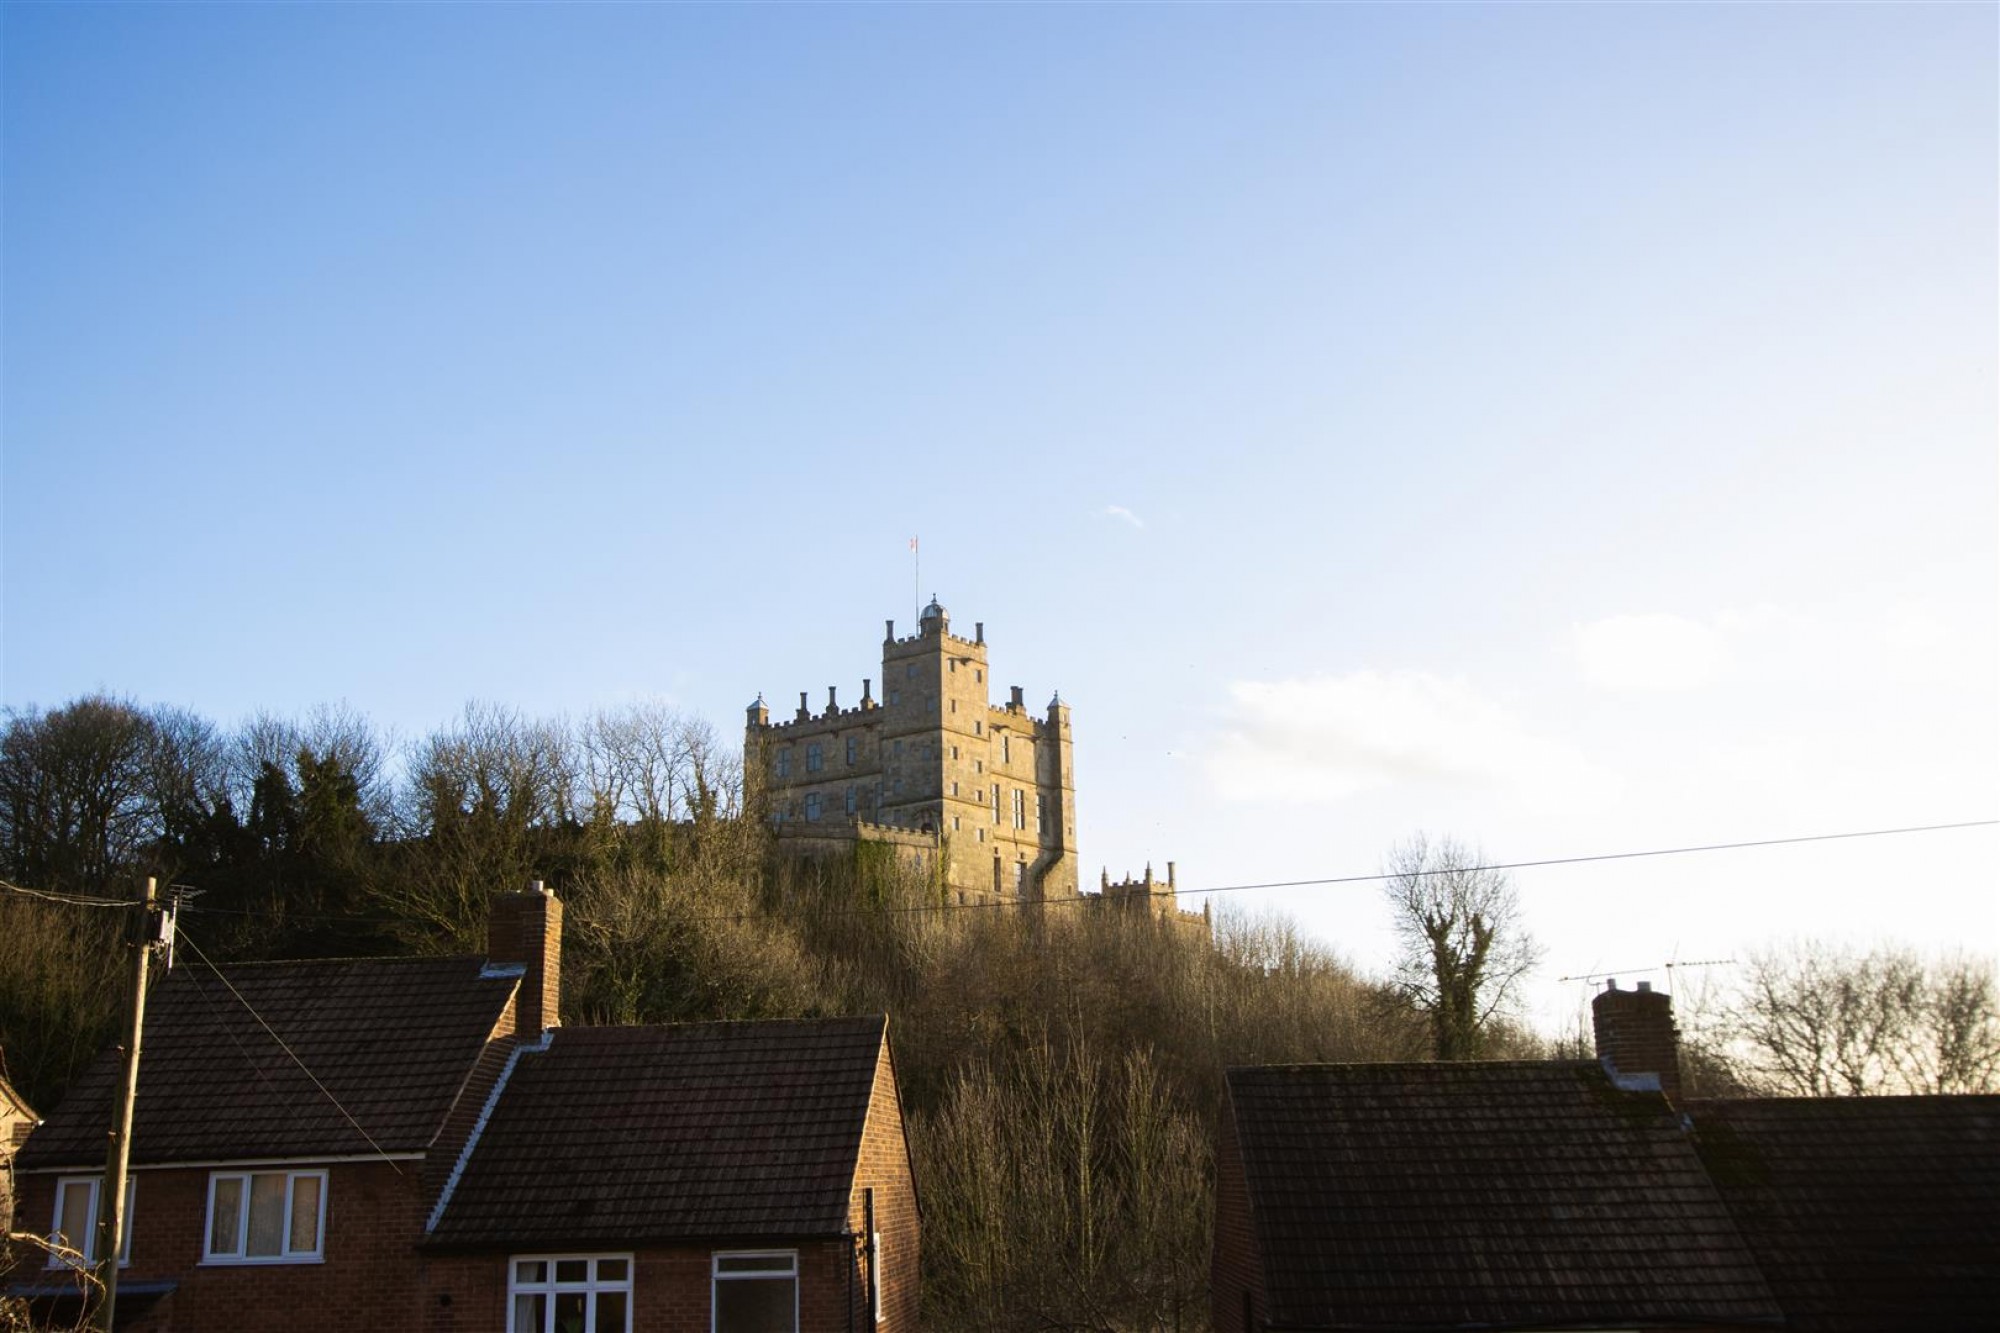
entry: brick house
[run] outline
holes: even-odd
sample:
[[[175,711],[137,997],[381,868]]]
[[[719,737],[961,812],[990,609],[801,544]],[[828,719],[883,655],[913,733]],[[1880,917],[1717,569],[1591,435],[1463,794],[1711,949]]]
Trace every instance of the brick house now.
[[[1218,1152],[1211,1305],[1214,1333],[1269,1329],[1794,1328],[1859,1333],[1896,1328],[1987,1328],[2000,1301],[2000,1097],[1765,1099],[1675,1104],[1679,1068],[1667,995],[1612,990],[1594,1004],[1600,1060],[1301,1066],[1229,1070]]]
[[[133,1137],[130,1246],[120,1277],[119,1327],[153,1330],[505,1330],[509,1333],[717,1333],[743,1308],[768,1313],[790,1291],[800,1323],[760,1322],[754,1328],[833,1328],[824,1313],[850,1309],[885,1330],[914,1327],[917,1210],[883,1019],[559,1030],[561,902],[539,890],[494,899],[487,958],[342,960],[180,968],[151,993]],[[95,1229],[116,1060],[107,1052],[28,1141],[19,1156],[19,1225],[87,1240]],[[75,1276],[54,1265],[9,1275],[8,1290],[57,1315],[78,1304]]]
[[[32,1108],[6,1080],[4,1058],[0,1058],[0,1223],[12,1215],[13,1189],[13,1159],[31,1131],[39,1122]]]

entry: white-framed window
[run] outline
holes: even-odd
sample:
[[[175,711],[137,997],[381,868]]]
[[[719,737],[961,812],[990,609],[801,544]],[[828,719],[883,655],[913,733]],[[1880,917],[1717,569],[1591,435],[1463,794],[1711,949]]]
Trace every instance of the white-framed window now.
[[[817,792],[808,794],[805,798],[805,819],[809,822],[817,822],[821,816],[821,796]]]
[[[712,1258],[712,1333],[798,1333],[798,1257],[796,1251],[737,1251],[715,1253]]]
[[[203,1263],[283,1263],[316,1262],[322,1260],[327,1187],[326,1170],[211,1172]]]
[[[85,1264],[98,1262],[97,1244],[100,1198],[102,1191],[102,1176],[61,1177],[57,1183],[55,1209],[49,1235],[52,1243],[80,1253]],[[124,1241],[119,1257],[120,1267],[130,1264],[136,1185],[136,1177],[128,1173],[126,1184]],[[48,1267],[59,1267],[74,1262],[52,1253],[47,1260]]]
[[[808,744],[806,752],[805,767],[807,772],[818,772],[823,770],[823,746],[818,743]]]
[[[1025,791],[1017,788],[1011,792],[1011,805],[1013,825],[1016,829],[1026,829]]]
[[[591,1255],[516,1255],[510,1259],[507,1333],[630,1333],[632,1318],[633,1255],[629,1254]]]

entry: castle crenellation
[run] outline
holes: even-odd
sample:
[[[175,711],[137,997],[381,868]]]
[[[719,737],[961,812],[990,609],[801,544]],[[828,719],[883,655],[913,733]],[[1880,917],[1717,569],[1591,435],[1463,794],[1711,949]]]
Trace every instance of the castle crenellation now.
[[[885,621],[879,696],[872,677],[863,679],[861,703],[843,709],[836,686],[829,686],[825,709],[815,712],[805,691],[791,720],[774,722],[762,695],[746,710],[745,769],[761,786],[781,843],[811,851],[864,839],[892,844],[914,864],[943,869],[942,881],[959,902],[1033,901],[1077,895],[1074,800],[1068,709],[1057,696],[1040,716],[1028,711],[1022,687],[1012,686],[1004,703],[991,700],[983,622],[969,639],[950,633],[947,611],[935,599],[922,611],[916,635],[897,636],[893,619]]]

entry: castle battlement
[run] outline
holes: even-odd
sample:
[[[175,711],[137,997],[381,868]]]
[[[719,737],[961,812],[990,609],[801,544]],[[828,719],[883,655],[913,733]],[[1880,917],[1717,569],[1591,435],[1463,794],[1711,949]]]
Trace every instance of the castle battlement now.
[[[945,863],[944,883],[961,901],[1036,900],[1077,895],[1074,796],[1066,707],[1053,700],[1045,717],[1028,711],[1018,686],[1007,703],[995,705],[990,698],[983,622],[970,640],[950,633],[948,612],[934,598],[920,616],[918,634],[898,638],[893,620],[885,621],[881,700],[870,697],[874,681],[864,679],[862,703],[842,709],[831,686],[825,709],[814,714],[804,693],[795,716],[775,722],[761,696],[746,710],[745,781],[759,784],[783,841],[803,846],[816,841],[932,836]],[[831,745],[799,745],[831,738]]]

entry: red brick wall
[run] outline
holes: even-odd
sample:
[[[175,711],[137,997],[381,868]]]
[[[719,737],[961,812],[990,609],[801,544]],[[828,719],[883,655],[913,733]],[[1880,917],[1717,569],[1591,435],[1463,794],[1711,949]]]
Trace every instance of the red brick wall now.
[[[1211,1272],[1211,1316],[1213,1333],[1248,1333],[1244,1318],[1245,1294],[1249,1294],[1256,1321],[1268,1317],[1262,1281],[1262,1267],[1252,1226],[1240,1149],[1232,1110],[1225,1100],[1219,1131],[1216,1159],[1217,1193],[1215,1207]]]
[[[1662,1089],[1671,1100],[1680,1094],[1677,1034],[1669,995],[1664,992],[1608,989],[1594,997],[1592,1005],[1595,1045],[1599,1057],[1608,1059],[1619,1074],[1655,1073],[1659,1076]]]
[[[415,1327],[413,1312],[419,1288],[413,1249],[422,1232],[426,1204],[417,1161],[328,1165],[323,1263],[202,1265],[209,1171],[203,1167],[135,1170],[132,1261],[122,1273],[124,1280],[171,1279],[180,1283],[172,1302],[171,1328],[177,1333],[250,1333],[261,1329],[292,1333],[345,1333],[358,1329],[384,1330]],[[47,1228],[53,1215],[56,1175],[38,1174],[21,1178],[24,1225],[38,1232]]]
[[[492,963],[520,964],[526,967],[519,994],[520,1032],[531,1039],[546,1028],[559,1025],[563,904],[549,891],[496,894],[489,905],[488,958]]]
[[[873,1090],[850,1205],[849,1230],[865,1233],[865,1190],[873,1188],[876,1229],[882,1237],[882,1322],[875,1326],[886,1333],[913,1333],[918,1326],[920,1299],[920,1219],[896,1080],[886,1040],[877,1061]],[[866,1270],[857,1267],[857,1329],[867,1329],[867,1294],[861,1282]]]
[[[716,1249],[796,1249],[800,1268],[800,1327],[803,1333],[847,1333],[850,1245],[843,1241],[759,1242],[725,1246],[655,1246],[636,1249],[633,1273],[632,1333],[708,1333],[711,1328],[711,1260]],[[424,1265],[421,1333],[501,1333],[506,1328],[507,1254],[432,1257]],[[857,1313],[851,1326],[859,1333],[867,1333],[863,1317]],[[853,1271],[854,1290],[859,1291],[860,1273]],[[597,1253],[619,1253],[614,1247]]]

